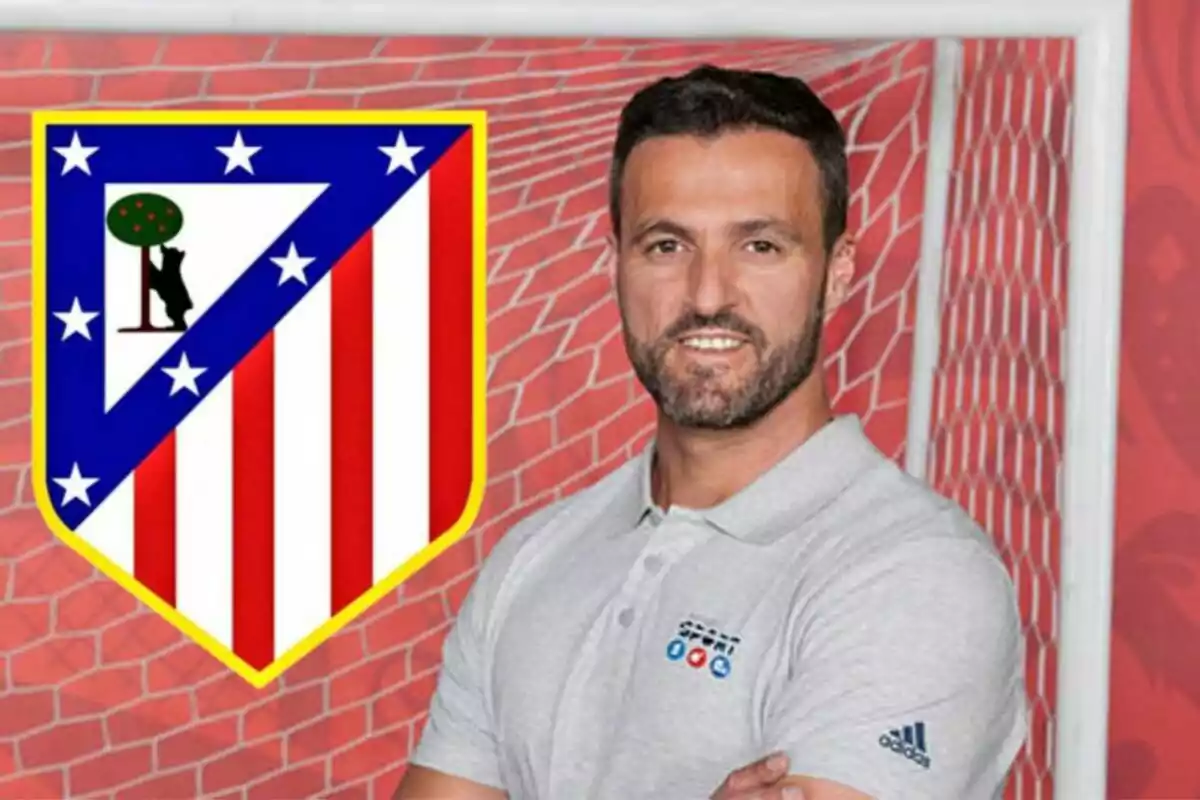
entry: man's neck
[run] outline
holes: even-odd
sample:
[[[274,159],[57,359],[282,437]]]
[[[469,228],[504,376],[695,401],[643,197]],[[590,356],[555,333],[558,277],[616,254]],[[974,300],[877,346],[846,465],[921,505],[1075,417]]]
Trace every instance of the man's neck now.
[[[833,415],[819,375],[813,377],[753,427],[728,431],[701,431],[680,428],[660,415],[655,444],[655,459],[652,482],[654,501],[661,507],[677,506],[700,509],[715,506],[744,489],[786,457],[830,421]]]

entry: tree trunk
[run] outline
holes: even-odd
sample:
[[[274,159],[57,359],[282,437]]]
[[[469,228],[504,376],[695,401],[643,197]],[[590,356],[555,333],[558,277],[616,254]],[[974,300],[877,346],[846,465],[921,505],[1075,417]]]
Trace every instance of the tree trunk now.
[[[141,310],[140,329],[145,330],[152,330],[150,315],[151,275],[152,264],[150,256],[150,247],[142,246],[141,251]]]

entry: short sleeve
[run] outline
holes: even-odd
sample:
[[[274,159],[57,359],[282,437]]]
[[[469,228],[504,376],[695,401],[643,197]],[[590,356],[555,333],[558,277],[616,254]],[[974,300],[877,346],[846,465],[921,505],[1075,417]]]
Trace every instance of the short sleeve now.
[[[788,752],[793,773],[840,782],[880,800],[989,800],[1000,795],[1006,776],[1025,736],[1026,720],[1023,643],[1019,613],[1011,579],[996,554],[982,540],[966,536],[930,537],[898,545],[836,577],[797,614],[789,675],[781,676],[763,712],[767,749]]]
[[[419,742],[410,759],[409,763],[503,790],[498,752],[487,693],[488,669],[487,642],[488,614],[494,580],[485,567],[469,591],[447,637],[443,648],[442,665],[426,724]]]

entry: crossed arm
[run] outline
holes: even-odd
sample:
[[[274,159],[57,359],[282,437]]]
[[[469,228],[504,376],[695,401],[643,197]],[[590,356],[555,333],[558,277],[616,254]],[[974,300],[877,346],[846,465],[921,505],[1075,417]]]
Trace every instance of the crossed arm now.
[[[883,574],[862,573],[827,601],[837,606],[818,613],[806,628],[806,640],[795,662],[802,666],[783,683],[766,712],[764,743],[778,755],[735,769],[713,792],[710,800],[888,800],[896,796],[949,800],[990,799],[1001,784],[1023,737],[1025,708],[1020,620],[1006,575],[967,546],[948,547],[943,543],[933,548],[913,547]],[[468,694],[442,695],[440,688],[430,719],[439,743],[462,742],[469,752],[490,753],[495,748],[490,736],[476,737],[489,728],[481,703]],[[392,800],[510,800],[504,790],[415,765],[410,767]],[[460,690],[477,682],[470,615],[479,611],[468,601],[458,629],[447,640],[446,668],[455,670],[449,682]],[[928,723],[931,766],[923,768],[878,745],[879,734],[917,720]],[[482,757],[463,763],[464,773],[501,785],[494,763]],[[846,603],[871,610],[864,618],[846,620]],[[437,734],[438,720],[446,726]]]

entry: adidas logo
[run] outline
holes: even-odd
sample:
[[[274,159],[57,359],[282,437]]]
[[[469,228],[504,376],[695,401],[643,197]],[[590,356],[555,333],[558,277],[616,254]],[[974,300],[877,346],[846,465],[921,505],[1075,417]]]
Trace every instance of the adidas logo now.
[[[880,746],[903,756],[926,769],[930,769],[931,761],[926,747],[925,732],[925,723],[919,722],[912,725],[907,725],[900,729],[894,729],[881,736],[879,740]]]

